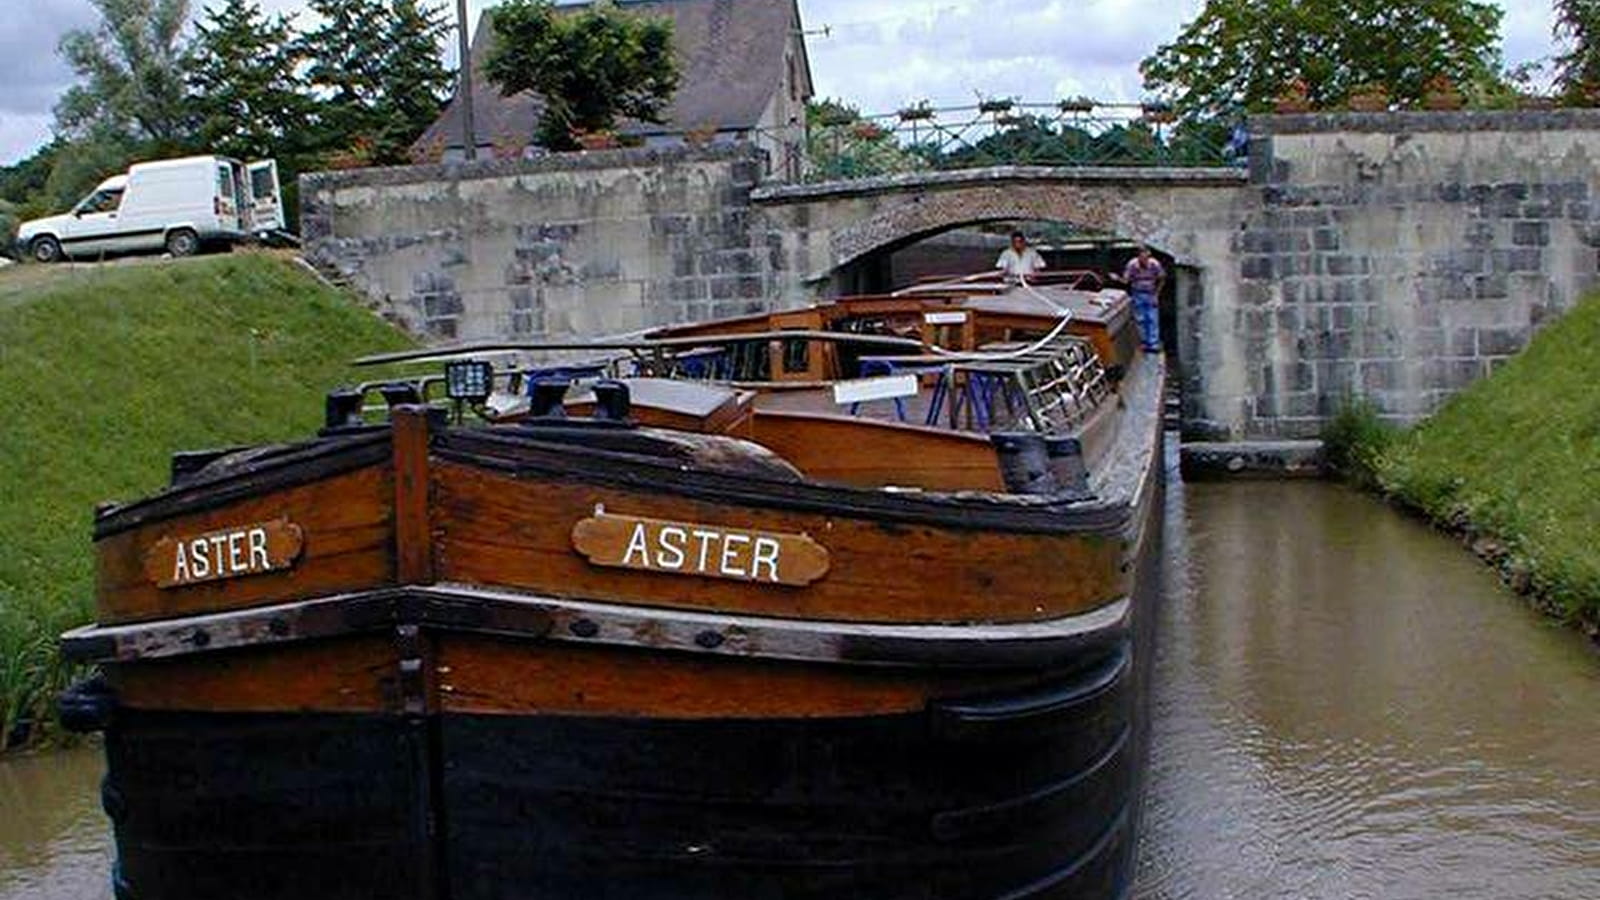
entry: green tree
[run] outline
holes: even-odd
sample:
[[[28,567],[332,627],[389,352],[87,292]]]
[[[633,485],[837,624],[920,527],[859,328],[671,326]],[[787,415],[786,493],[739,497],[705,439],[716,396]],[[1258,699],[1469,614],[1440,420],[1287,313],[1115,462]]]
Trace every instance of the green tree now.
[[[4,200],[0,200],[0,255],[12,256],[14,249],[14,244],[20,217],[14,205]]]
[[[410,145],[439,117],[455,83],[455,74],[443,65],[440,47],[454,29],[443,7],[431,7],[416,0],[394,0],[390,6],[386,28],[388,53],[383,65],[382,98],[378,107],[385,126],[385,135],[394,151],[396,162],[403,161]]]
[[[146,142],[160,150],[177,150],[187,146],[191,125],[183,74],[181,37],[189,12],[189,0],[89,0],[100,13],[102,22],[97,29],[71,31],[60,41],[59,52],[82,82],[69,89],[56,107],[58,132],[77,139],[93,134],[99,139],[123,139]]]
[[[485,72],[506,96],[529,90],[543,96],[546,106],[536,135],[543,146],[553,150],[571,150],[579,146],[573,132],[611,132],[622,117],[660,123],[680,81],[679,67],[673,52],[673,28],[669,20],[626,14],[603,0],[580,12],[558,13],[549,0],[509,0],[492,11],[495,45]]]
[[[1170,101],[1180,113],[1221,115],[1235,110],[1264,111],[1293,83],[1302,82],[1313,107],[1340,105],[1359,85],[1379,85],[1400,104],[1420,102],[1434,80],[1442,78],[1469,94],[1500,77],[1499,33],[1502,11],[1496,4],[1479,0],[1346,0],[1337,4],[1315,0],[1208,0],[1199,15],[1185,27],[1175,42],[1163,45],[1140,65],[1146,87]]]
[[[12,166],[0,167],[0,199],[20,206],[43,191],[58,154],[66,147],[68,142],[58,138]]]
[[[227,0],[223,5],[207,10],[205,21],[199,22],[185,61],[188,82],[194,93],[194,109],[198,116],[197,137],[199,144],[215,152],[246,159],[295,156],[305,145],[304,126],[313,106],[299,71],[303,62],[290,20],[282,16],[268,18],[253,0]]]
[[[107,176],[123,169],[135,157],[135,146],[123,139],[97,132],[77,140],[57,138],[27,158],[10,167],[0,167],[0,201],[11,204],[15,216],[23,221],[64,210],[82,198],[92,188]]]
[[[39,214],[65,211],[86,195],[106,177],[126,170],[131,163],[139,159],[160,158],[158,153],[150,152],[115,135],[96,133],[68,143],[56,154],[42,190],[29,205]]]
[[[302,36],[295,49],[309,62],[305,75],[317,99],[314,139],[323,150],[351,153],[362,164],[386,164],[404,162],[408,146],[440,113],[453,76],[442,63],[441,44],[449,28],[442,9],[413,0],[310,0],[309,6],[323,24]]]
[[[827,180],[893,174],[923,170],[934,167],[939,154],[936,146],[904,146],[892,131],[863,117],[856,107],[838,100],[825,99],[810,102],[807,107],[807,157],[812,168],[811,177]]]
[[[1556,0],[1554,8],[1555,16],[1555,36],[1566,44],[1565,51],[1556,57],[1556,89],[1568,102],[1577,104],[1592,103],[1600,99],[1600,0]]]

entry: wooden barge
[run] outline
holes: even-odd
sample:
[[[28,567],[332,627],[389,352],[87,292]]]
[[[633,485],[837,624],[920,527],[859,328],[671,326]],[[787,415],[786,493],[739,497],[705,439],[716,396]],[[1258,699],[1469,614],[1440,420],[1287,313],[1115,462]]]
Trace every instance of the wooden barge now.
[[[312,898],[1115,898],[1129,892],[1145,742],[1144,685],[1160,562],[1162,365],[1135,349],[1126,297],[1073,275],[1020,286],[972,280],[584,346],[605,356],[562,367],[480,362],[507,347],[462,350],[444,372],[331,392],[324,431],[304,443],[176,455],[172,486],[151,497],[96,512],[97,624],[64,635],[64,654],[100,671],[62,696],[64,722],[105,733],[104,805],[116,831],[116,895],[134,900]]]

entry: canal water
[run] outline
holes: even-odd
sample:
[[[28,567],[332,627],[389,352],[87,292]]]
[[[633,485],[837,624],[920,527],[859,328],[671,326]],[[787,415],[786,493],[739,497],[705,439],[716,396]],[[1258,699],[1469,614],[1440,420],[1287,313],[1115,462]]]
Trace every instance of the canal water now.
[[[1531,614],[1456,544],[1362,496],[1327,483],[1175,484],[1169,502],[1170,594],[1163,609],[1154,694],[1154,744],[1138,895],[1149,900],[1357,899],[1544,900],[1600,899],[1600,661],[1582,639]],[[94,748],[0,761],[0,900],[108,900],[109,843],[97,803],[100,762]]]
[[[1356,492],[1330,483],[1176,484],[1168,509],[1172,559],[1153,687],[1152,766],[1142,846],[1139,896],[1151,900],[1290,898],[1301,900],[1575,900],[1600,898],[1600,659],[1582,638],[1536,616],[1456,543]]]

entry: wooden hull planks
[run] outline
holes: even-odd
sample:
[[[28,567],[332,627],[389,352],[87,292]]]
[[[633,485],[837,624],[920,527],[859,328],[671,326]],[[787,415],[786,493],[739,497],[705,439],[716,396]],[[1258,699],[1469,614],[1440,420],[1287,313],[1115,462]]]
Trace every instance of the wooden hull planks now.
[[[568,419],[470,429],[446,425],[422,408],[395,407],[391,426],[363,427],[299,445],[218,458],[153,498],[105,511],[97,522],[99,623],[64,636],[64,653],[105,673],[64,700],[75,725],[106,730],[105,806],[117,833],[119,897],[260,900],[307,897],[522,898],[1118,898],[1130,890],[1149,725],[1144,705],[1161,580],[1161,380],[1158,362],[1137,360],[1117,402],[1094,411],[1075,434],[1091,472],[1092,493],[1004,494],[996,451],[985,436],[765,409],[732,392],[739,416],[655,416],[654,426]]]

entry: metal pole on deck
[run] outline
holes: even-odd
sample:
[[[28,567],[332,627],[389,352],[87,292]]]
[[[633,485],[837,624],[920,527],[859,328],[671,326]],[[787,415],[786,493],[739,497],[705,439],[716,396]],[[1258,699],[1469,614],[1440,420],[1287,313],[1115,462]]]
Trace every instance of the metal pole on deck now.
[[[457,0],[459,56],[459,77],[458,96],[461,101],[464,157],[467,161],[474,161],[476,157],[476,149],[469,36],[466,0]]]

